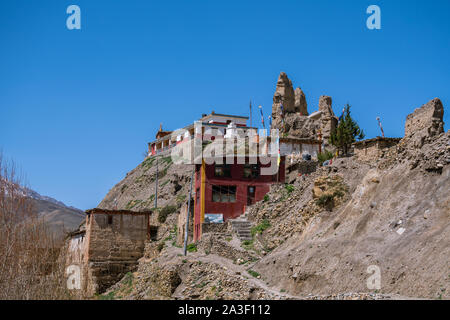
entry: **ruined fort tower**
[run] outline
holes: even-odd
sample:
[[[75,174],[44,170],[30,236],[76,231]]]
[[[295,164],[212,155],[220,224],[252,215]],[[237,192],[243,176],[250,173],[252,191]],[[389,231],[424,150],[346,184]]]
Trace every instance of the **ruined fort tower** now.
[[[297,138],[316,139],[321,135],[325,147],[330,148],[328,140],[331,134],[338,124],[338,120],[333,111],[332,106],[332,98],[328,96],[321,96],[319,100],[319,110],[309,115],[306,96],[299,86],[294,91],[292,82],[284,72],[281,72],[278,78],[273,99],[272,112],[272,128],[280,130],[280,136]]]

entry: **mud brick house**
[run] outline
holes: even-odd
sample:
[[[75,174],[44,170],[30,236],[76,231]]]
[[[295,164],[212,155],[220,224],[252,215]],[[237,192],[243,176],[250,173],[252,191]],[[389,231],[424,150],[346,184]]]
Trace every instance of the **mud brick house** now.
[[[396,150],[397,144],[400,142],[401,138],[390,138],[376,137],[376,138],[365,140],[359,141],[353,144],[354,148],[354,153],[357,159],[364,162],[371,162],[375,161]]]
[[[128,272],[133,270],[137,265],[138,261],[143,255],[145,243],[151,236],[150,216],[152,211],[135,212],[128,210],[110,210],[95,208],[86,211],[86,219],[83,225],[75,232],[69,235],[68,247],[66,261],[66,266],[79,266],[82,292],[88,296],[105,291],[110,286],[117,282]]]

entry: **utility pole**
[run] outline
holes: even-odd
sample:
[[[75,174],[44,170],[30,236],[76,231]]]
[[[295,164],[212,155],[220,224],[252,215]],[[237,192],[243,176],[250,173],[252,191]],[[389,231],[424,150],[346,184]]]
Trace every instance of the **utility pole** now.
[[[155,199],[154,206],[156,210],[157,207],[158,190],[158,177],[159,173],[158,168],[158,158],[155,160],[157,160],[156,165],[156,171],[155,188]]]
[[[195,164],[191,175],[190,188],[189,194],[188,203],[187,213],[185,230],[184,245],[184,254],[186,257],[187,253],[187,245],[188,239],[189,223],[190,211],[190,207],[192,192],[193,181],[195,169]]]

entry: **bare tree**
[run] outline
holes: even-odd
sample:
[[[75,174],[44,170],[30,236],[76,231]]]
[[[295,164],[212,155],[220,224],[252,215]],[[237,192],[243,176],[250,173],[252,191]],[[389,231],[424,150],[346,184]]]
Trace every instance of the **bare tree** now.
[[[27,195],[27,189],[23,187],[15,166],[13,162],[5,160],[0,152],[0,299],[60,299],[71,298],[65,286],[64,263],[59,263],[58,259],[63,259],[60,251],[61,243],[56,242],[43,220],[39,218],[33,207],[31,199]]]

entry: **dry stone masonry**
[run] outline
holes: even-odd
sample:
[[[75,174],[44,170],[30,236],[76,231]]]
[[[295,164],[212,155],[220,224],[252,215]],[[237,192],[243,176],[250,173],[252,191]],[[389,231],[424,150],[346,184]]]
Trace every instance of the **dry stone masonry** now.
[[[424,144],[426,139],[437,135],[444,132],[444,125],[443,118],[444,110],[443,105],[440,99],[435,98],[416,110],[411,114],[407,116],[405,127],[405,138],[413,140],[414,146],[420,148]]]

